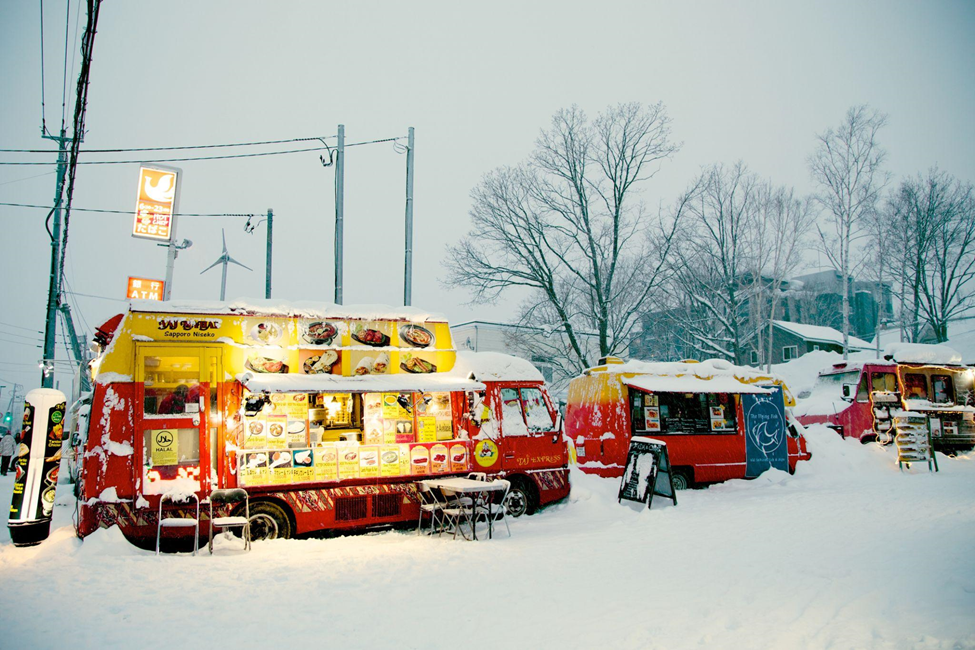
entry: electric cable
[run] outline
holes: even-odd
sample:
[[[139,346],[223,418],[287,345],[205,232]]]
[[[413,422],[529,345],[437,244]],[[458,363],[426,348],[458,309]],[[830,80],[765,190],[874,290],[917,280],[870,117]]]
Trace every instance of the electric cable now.
[[[68,56],[68,39],[70,23],[70,6],[71,0],[67,0],[66,5],[66,21],[64,47],[64,64],[62,86],[62,114],[61,125],[63,131],[66,118],[66,107],[68,70],[67,66]],[[77,0],[79,4],[80,6],[80,0]]]
[[[31,332],[35,332],[38,334],[43,334],[43,332],[39,330],[33,330],[33,329],[4,322],[0,322],[0,325],[8,327],[12,327],[16,329],[20,329]]]
[[[76,165],[104,165],[127,164],[146,164],[219,160],[249,158],[292,154],[319,151],[322,147],[300,149],[244,154],[236,154],[220,156],[208,156],[181,158],[165,158],[146,160],[85,161],[78,161]],[[9,166],[32,166],[57,165],[57,162],[22,162],[0,161],[0,165]]]
[[[45,176],[51,175],[56,173],[56,169],[55,171],[45,172],[44,173],[22,178],[10,180],[8,181],[0,182],[0,186],[2,186],[10,184],[38,178]]]
[[[253,213],[175,213],[174,216],[183,217],[255,217],[260,215]],[[80,208],[72,208],[72,211],[111,214],[118,214],[133,215],[135,210],[114,210],[102,209]],[[23,208],[53,210],[53,206],[46,206],[34,204],[27,204],[0,202],[0,206],[9,207],[19,207]]]
[[[152,151],[169,151],[243,147],[279,144],[285,144],[333,139],[338,136],[318,136],[262,141],[200,145],[153,147],[121,148],[107,149],[81,149],[79,153],[90,154],[119,153],[128,153]],[[37,154],[56,153],[50,150],[26,149],[0,149],[0,153],[30,153]]]

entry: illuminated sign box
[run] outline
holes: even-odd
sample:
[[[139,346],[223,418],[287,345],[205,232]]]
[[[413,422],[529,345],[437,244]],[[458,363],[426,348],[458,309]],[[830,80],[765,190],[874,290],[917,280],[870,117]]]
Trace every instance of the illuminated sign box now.
[[[160,280],[132,277],[128,277],[128,283],[126,296],[130,299],[155,300],[162,300],[165,282]]]
[[[173,222],[180,171],[172,168],[144,167],[140,167],[136,208],[132,236],[168,242],[172,239]]]

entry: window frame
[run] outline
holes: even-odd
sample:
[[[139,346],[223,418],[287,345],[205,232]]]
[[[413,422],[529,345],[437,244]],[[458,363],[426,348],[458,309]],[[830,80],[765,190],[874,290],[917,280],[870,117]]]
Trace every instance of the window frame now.
[[[790,346],[783,346],[782,351],[782,355],[783,361],[790,361],[799,358],[798,349],[798,345],[792,345]],[[791,356],[789,353],[791,350],[793,353]]]

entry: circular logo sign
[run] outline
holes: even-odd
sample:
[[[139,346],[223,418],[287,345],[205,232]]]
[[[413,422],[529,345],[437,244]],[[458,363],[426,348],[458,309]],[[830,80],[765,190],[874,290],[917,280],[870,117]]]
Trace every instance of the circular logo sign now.
[[[172,444],[173,440],[173,436],[171,431],[163,430],[156,434],[156,442],[157,446],[162,447],[167,447]]]
[[[55,410],[51,412],[51,421],[55,424],[60,423],[63,417],[63,412],[59,410]]]
[[[477,464],[483,467],[489,467],[493,465],[497,462],[499,455],[498,446],[492,440],[485,439],[478,442],[474,450],[474,456]]]

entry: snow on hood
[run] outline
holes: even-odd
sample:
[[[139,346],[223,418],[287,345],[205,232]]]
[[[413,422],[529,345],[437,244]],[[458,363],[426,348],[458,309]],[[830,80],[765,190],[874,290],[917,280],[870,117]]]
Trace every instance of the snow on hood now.
[[[447,322],[443,315],[413,307],[376,304],[340,305],[310,301],[284,301],[272,299],[246,299],[240,298],[232,301],[201,301],[193,300],[164,302],[144,300],[130,300],[131,312],[216,314],[239,315],[269,315],[273,314],[288,317],[377,320],[398,320]]]
[[[456,376],[469,377],[472,373],[477,381],[534,381],[543,382],[544,378],[539,370],[527,360],[507,354],[495,352],[480,352],[458,351],[455,365],[448,374]]]
[[[606,372],[613,373],[628,373],[669,377],[688,376],[706,380],[721,377],[738,380],[743,383],[781,379],[777,375],[766,373],[758,369],[744,366],[737,366],[724,359],[709,359],[699,362],[651,362],[631,360],[621,364],[611,364],[606,366]]]
[[[959,365],[962,361],[962,355],[955,350],[943,344],[925,344],[897,342],[888,344],[884,350],[884,356],[890,356],[899,363],[934,364],[944,364]]]

